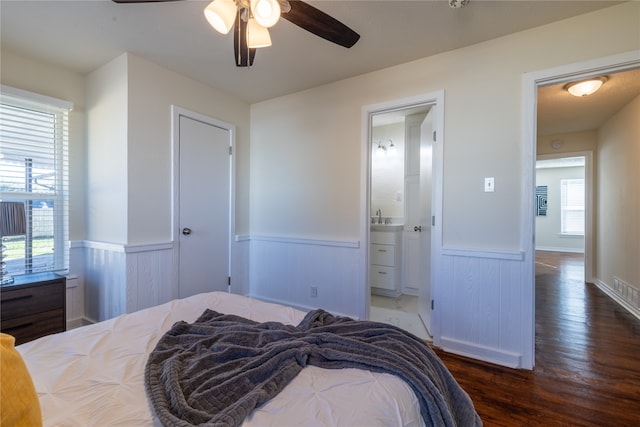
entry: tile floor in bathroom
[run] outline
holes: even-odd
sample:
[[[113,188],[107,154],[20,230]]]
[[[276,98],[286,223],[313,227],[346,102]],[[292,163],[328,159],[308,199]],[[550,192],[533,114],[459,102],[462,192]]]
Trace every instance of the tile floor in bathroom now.
[[[417,313],[418,303],[418,297],[407,295],[401,295],[397,297],[387,297],[376,295],[371,295],[370,320],[394,325],[406,330],[423,339],[430,341],[432,340]]]

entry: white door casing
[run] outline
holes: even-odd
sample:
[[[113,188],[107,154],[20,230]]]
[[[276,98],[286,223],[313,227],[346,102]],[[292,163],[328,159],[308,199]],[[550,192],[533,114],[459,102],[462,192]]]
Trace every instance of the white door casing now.
[[[233,225],[232,194],[232,155],[235,129],[232,125],[173,106],[174,152],[174,226],[173,235],[177,245],[175,264],[177,268],[175,297],[182,298],[204,292],[217,291],[229,291],[231,264],[231,241]]]

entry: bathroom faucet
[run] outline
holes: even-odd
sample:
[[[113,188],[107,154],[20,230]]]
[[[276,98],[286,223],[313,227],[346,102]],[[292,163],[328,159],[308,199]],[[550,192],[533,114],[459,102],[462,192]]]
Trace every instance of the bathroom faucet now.
[[[377,217],[378,215],[378,224],[382,224],[382,220],[381,216],[382,214],[381,209],[379,209],[376,212]]]

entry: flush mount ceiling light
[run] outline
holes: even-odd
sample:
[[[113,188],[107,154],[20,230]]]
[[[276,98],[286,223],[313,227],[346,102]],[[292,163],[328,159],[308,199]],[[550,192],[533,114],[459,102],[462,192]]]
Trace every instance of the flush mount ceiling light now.
[[[212,0],[204,10],[204,15],[211,26],[222,34],[228,34],[234,27],[234,52],[237,67],[247,67],[253,65],[256,48],[270,46],[271,42],[268,29],[277,23],[281,17],[321,38],[347,48],[352,47],[360,38],[359,34],[329,15],[310,5],[300,0]],[[112,0],[113,2],[129,4],[179,1],[181,0]]]
[[[578,97],[587,96],[592,94],[596,92],[609,78],[605,76],[598,77],[589,79],[573,82],[566,84],[563,88],[568,91],[572,95]]]

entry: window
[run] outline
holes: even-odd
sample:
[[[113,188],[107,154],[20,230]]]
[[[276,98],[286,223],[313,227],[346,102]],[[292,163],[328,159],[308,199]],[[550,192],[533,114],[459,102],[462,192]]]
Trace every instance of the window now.
[[[578,179],[561,179],[561,234],[584,235],[585,223],[585,193],[584,178]]]
[[[68,114],[72,106],[67,102],[8,87],[2,85],[0,103],[0,200],[22,202],[25,206],[27,227],[25,236],[4,237],[6,272],[11,276],[43,271],[62,271],[68,269]]]

